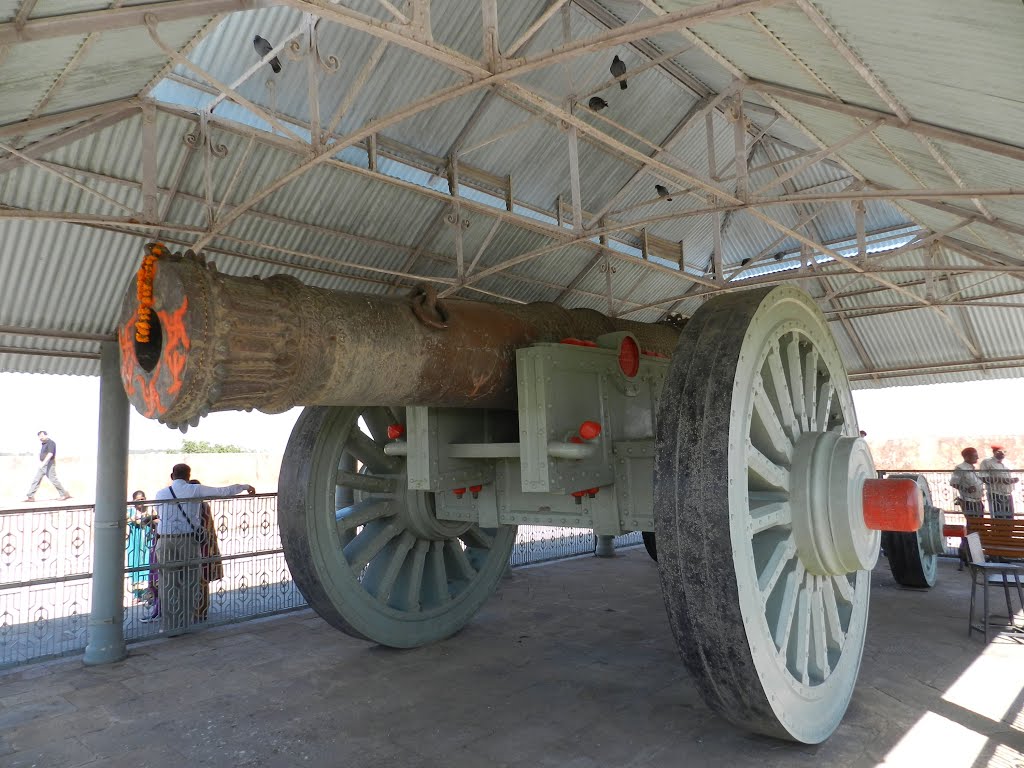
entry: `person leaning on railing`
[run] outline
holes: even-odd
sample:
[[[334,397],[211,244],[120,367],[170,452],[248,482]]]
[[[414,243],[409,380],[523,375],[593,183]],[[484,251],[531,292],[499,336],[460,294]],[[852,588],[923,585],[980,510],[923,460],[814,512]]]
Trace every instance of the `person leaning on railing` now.
[[[1012,494],[1018,478],[1012,476],[1010,470],[1003,462],[1005,455],[1004,447],[992,444],[991,449],[993,453],[992,457],[984,459],[979,466],[979,474],[987,488],[991,515],[995,518],[1014,518],[1014,506]]]
[[[157,558],[160,565],[160,604],[161,632],[170,636],[179,635],[186,631],[198,605],[201,591],[201,543],[203,539],[203,521],[199,498],[231,496],[244,492],[254,496],[256,490],[252,485],[240,484],[218,487],[190,484],[191,468],[186,464],[176,464],[172,469],[170,486],[157,491],[154,498],[165,502],[159,510],[157,549]]]
[[[958,491],[959,497],[953,503],[960,506],[965,516],[980,516],[984,514],[983,493],[983,483],[974,466],[978,461],[979,457],[977,450],[971,446],[960,451],[964,461],[955,468],[950,479],[950,485]]]

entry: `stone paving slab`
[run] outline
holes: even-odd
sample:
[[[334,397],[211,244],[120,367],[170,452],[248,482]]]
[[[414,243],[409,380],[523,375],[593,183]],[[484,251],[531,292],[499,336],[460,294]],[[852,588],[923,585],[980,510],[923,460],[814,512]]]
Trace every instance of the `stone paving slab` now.
[[[1016,768],[1024,765],[1024,644],[1002,634],[987,646],[966,634],[969,576],[952,561],[941,561],[939,586],[928,592],[902,589],[892,580],[884,559],[874,573],[870,624],[859,683],[844,722],[825,744],[809,748],[739,732],[704,706],[678,657],[667,625],[655,563],[638,547],[609,560],[587,557],[513,571],[471,623],[457,636],[425,648],[403,651],[375,647],[331,629],[310,610],[131,645],[128,660],[103,667],[86,667],[77,659],[63,659],[0,672],[0,767],[5,768],[181,768],[185,766],[245,766],[279,768],[294,766],[497,768],[519,766],[594,768],[601,766],[915,766]]]

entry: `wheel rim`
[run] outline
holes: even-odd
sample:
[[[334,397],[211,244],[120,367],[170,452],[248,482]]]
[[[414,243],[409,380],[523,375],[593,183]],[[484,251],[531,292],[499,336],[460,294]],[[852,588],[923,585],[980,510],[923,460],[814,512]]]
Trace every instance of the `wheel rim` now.
[[[807,501],[794,500],[795,461],[811,442],[840,443],[855,455],[861,448],[852,399],[840,355],[813,300],[793,288],[780,288],[739,293],[708,304],[690,321],[673,361],[672,379],[680,375],[680,389],[662,398],[660,413],[656,524],[663,588],[677,641],[709,704],[742,727],[811,744],[831,735],[848,706],[859,668],[866,626],[870,581],[868,570],[834,574],[809,554],[798,533],[801,515],[812,517]],[[863,563],[877,559],[878,535],[865,534],[858,543]],[[727,492],[708,480],[708,472],[728,465]],[[699,547],[688,543],[694,525],[702,525]],[[711,578],[720,588],[707,597]],[[679,467],[679,462],[698,462],[697,467]],[[702,469],[695,456],[709,456]],[[857,466],[861,476],[867,473],[863,460]]]
[[[434,514],[433,494],[407,490],[405,459],[384,454],[387,425],[404,422],[404,410],[377,407],[307,408],[296,424],[284,456],[279,491],[282,542],[290,571],[310,605],[328,622],[349,634],[394,647],[414,647],[447,637],[459,630],[493,591],[506,568],[515,537],[515,525],[486,530],[475,524],[438,520]]]

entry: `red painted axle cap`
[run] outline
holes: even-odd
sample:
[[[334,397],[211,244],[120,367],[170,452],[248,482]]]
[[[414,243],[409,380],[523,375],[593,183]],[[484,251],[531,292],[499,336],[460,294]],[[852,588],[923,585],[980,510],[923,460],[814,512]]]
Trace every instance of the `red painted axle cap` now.
[[[869,479],[864,482],[862,497],[864,522],[869,529],[881,531],[912,532],[918,531],[923,523],[924,511],[923,493],[913,479]]]

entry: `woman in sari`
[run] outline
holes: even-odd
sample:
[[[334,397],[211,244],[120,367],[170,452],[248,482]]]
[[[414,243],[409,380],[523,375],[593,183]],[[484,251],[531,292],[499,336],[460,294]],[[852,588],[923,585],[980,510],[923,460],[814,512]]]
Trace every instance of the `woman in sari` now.
[[[210,503],[205,501],[201,503],[202,527],[204,536],[200,546],[203,562],[201,566],[201,590],[193,618],[195,622],[201,622],[207,620],[210,604],[210,582],[222,579],[224,574],[216,528]],[[190,479],[189,483],[200,484],[197,479]]]
[[[150,563],[150,549],[154,535],[155,517],[147,511],[142,503],[147,499],[144,491],[136,490],[132,495],[133,506],[128,507],[126,537],[126,563],[128,571],[128,577],[133,597],[138,601],[146,599],[149,588],[148,582],[150,577],[147,567]]]

